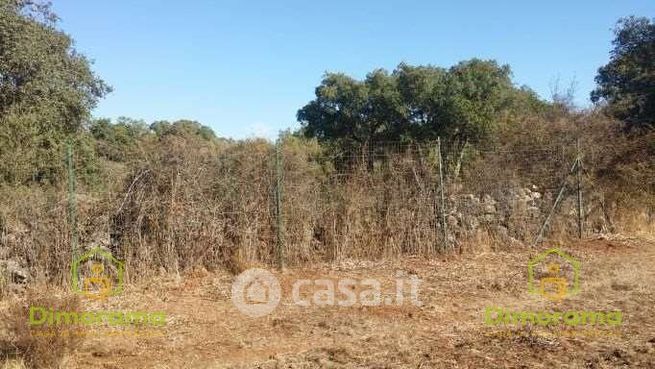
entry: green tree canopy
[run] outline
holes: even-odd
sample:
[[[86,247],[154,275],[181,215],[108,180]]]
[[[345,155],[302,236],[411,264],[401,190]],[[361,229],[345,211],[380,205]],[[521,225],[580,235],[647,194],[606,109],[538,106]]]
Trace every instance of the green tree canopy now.
[[[188,138],[214,143],[221,142],[225,139],[218,138],[211,128],[196,121],[188,120],[179,120],[172,122],[162,120],[156,121],[148,125],[142,120],[125,117],[119,117],[113,122],[108,118],[93,119],[88,126],[88,131],[96,142],[96,151],[100,156],[113,161],[122,162],[134,157],[147,144],[156,141],[161,141],[169,137]]]
[[[51,173],[62,159],[55,154],[66,136],[79,130],[100,98],[110,91],[109,87],[92,72],[89,61],[74,49],[72,39],[57,28],[57,17],[51,11],[48,3],[32,0],[0,0],[0,149],[0,162],[5,163],[0,168],[0,180],[19,182],[30,180],[52,179]]]
[[[297,116],[302,126],[301,130],[304,135],[317,138],[322,141],[336,142],[341,145],[364,144],[385,141],[421,141],[434,139],[438,136],[462,142],[487,138],[493,133],[502,120],[508,120],[512,112],[523,110],[526,114],[546,105],[529,89],[515,87],[511,79],[511,69],[507,66],[500,66],[494,61],[474,59],[457,64],[448,69],[431,66],[412,66],[402,63],[391,74],[381,69],[369,73],[364,80],[360,81],[339,73],[327,73],[315,92],[316,98],[299,110]]]
[[[209,141],[214,141],[218,139],[213,130],[209,127],[193,120],[181,119],[183,120],[178,120],[171,123],[163,120],[154,122],[150,125],[150,129],[159,137],[170,135],[191,136],[198,136],[203,139]]]
[[[124,161],[129,158],[133,157],[143,143],[151,134],[149,127],[144,121],[123,117],[119,117],[114,124],[110,119],[102,118],[93,120],[89,125],[88,130],[96,142],[96,151],[100,156],[113,161]]]
[[[596,102],[604,102],[609,113],[615,117],[624,121],[632,127],[641,128],[655,125],[655,23],[647,18],[630,17],[620,19],[614,31],[615,37],[609,63],[598,70],[598,74],[595,79],[598,85],[591,95],[591,101]]]

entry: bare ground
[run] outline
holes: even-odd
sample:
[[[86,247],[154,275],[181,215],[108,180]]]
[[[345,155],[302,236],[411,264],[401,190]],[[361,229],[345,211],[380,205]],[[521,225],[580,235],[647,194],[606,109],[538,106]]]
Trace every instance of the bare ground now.
[[[345,262],[306,269],[291,269],[276,275],[281,279],[285,298],[274,313],[262,318],[250,318],[241,314],[231,303],[230,290],[234,277],[228,274],[200,272],[129,288],[123,295],[104,303],[104,308],[164,310],[168,315],[168,324],[162,330],[150,332],[161,336],[113,336],[105,333],[88,339],[67,361],[64,366],[74,368],[454,368],[655,368],[655,241],[646,239],[614,236],[583,241],[561,247],[582,261],[581,292],[559,303],[548,302],[527,292],[527,261],[538,252],[529,250],[501,251],[445,256],[436,260],[414,259],[378,262]],[[297,278],[378,278],[389,286],[398,270],[416,275],[423,280],[420,291],[421,307],[411,305],[370,307],[300,307],[290,303],[290,285]],[[625,322],[620,327],[574,337],[566,337],[557,329],[517,329],[511,333],[483,324],[484,309],[488,306],[501,306],[519,310],[622,310]]]

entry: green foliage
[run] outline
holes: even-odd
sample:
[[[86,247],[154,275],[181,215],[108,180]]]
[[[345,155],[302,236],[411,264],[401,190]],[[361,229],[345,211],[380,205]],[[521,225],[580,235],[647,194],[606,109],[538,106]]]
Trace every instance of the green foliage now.
[[[79,131],[90,112],[100,98],[110,91],[109,87],[91,72],[90,62],[73,48],[73,41],[69,36],[57,29],[57,18],[51,11],[48,3],[25,0],[1,0],[0,6],[0,83],[0,160],[3,164],[0,168],[0,181],[19,183],[30,181],[53,181],[61,166],[61,146],[69,135]]]
[[[494,61],[473,60],[460,63],[450,69],[446,83],[445,93],[440,97],[441,103],[435,110],[442,112],[443,118],[435,130],[436,132],[443,131],[445,136],[461,139],[463,141],[483,139],[489,137],[499,123],[497,119],[501,111],[509,108],[509,99],[513,97],[514,87],[510,79],[511,72],[508,65],[498,66]]]
[[[615,37],[609,63],[598,70],[598,74],[595,79],[598,85],[597,89],[592,92],[591,97],[593,102],[605,102],[609,113],[613,116],[626,122],[630,127],[637,128],[655,125],[655,23],[647,18],[628,17],[620,19],[615,30]]]
[[[185,120],[179,120],[172,123],[165,121],[156,121],[149,125],[142,120],[138,120],[120,116],[115,122],[105,118],[93,120],[86,128],[95,141],[97,154],[101,157],[114,162],[125,162],[129,160],[135,160],[140,156],[147,155],[148,146],[158,142],[165,143],[175,139],[187,140],[189,144],[193,141],[215,144],[221,141],[214,133],[211,128],[195,121]]]
[[[145,122],[124,117],[120,117],[114,125],[109,119],[99,119],[92,121],[88,129],[94,139],[96,140],[97,152],[100,156],[113,161],[122,162],[135,154],[139,147],[150,135],[150,131]]]
[[[211,128],[196,121],[188,120],[179,120],[172,123],[165,121],[156,121],[150,125],[150,129],[159,137],[163,137],[167,135],[194,136],[198,136],[207,141],[213,141],[218,139],[217,137]]]
[[[381,69],[370,72],[362,82],[342,74],[328,73],[316,90],[316,98],[300,109],[297,115],[304,135],[317,138],[321,141],[334,143],[343,148],[385,141],[421,141],[432,140],[439,136],[447,140],[464,142],[487,139],[492,136],[501,122],[525,114],[534,114],[542,111],[548,106],[529,89],[515,87],[511,79],[511,72],[509,66],[499,66],[496,62],[474,59],[457,64],[449,69],[430,66],[412,66],[402,63],[390,74]]]

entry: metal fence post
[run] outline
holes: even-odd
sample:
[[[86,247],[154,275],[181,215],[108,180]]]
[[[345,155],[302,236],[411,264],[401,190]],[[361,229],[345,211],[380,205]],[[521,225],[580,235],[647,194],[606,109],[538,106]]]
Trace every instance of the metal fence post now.
[[[78,247],[77,217],[76,194],[76,182],[73,159],[73,149],[72,142],[69,140],[67,144],[66,161],[68,176],[68,214],[70,229],[72,260],[73,263],[77,257]]]
[[[283,189],[282,176],[283,174],[281,146],[281,140],[278,139],[275,146],[275,173],[276,177],[275,186],[275,205],[276,227],[276,249],[277,267],[281,270],[285,267],[284,252],[284,235],[283,226],[284,226],[282,210],[282,193]]]
[[[577,166],[576,170],[577,184],[577,204],[578,226],[578,234],[579,238],[583,238],[583,228],[584,224],[583,205],[582,180],[581,176],[582,174],[582,155],[581,151],[580,140],[578,139],[576,143],[577,153]]]
[[[441,149],[441,141],[439,136],[437,139],[437,151],[439,170],[439,178],[440,200],[440,214],[442,230],[443,244],[442,250],[448,248],[448,235],[446,218],[445,201],[444,188],[443,167],[443,163]]]

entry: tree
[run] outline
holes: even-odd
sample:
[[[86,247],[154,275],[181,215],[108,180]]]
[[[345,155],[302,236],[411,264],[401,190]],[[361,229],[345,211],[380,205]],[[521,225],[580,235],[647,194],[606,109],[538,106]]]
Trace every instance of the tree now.
[[[299,110],[297,116],[302,126],[301,130],[304,135],[334,144],[343,149],[389,141],[419,142],[433,140],[440,137],[463,146],[466,142],[486,139],[493,135],[500,123],[510,120],[511,115],[530,114],[545,104],[528,88],[516,88],[512,82],[510,66],[500,66],[494,61],[473,59],[458,64],[448,69],[431,66],[412,66],[402,63],[390,74],[381,69],[370,72],[362,82],[342,74],[327,74],[316,90],[316,98]]]
[[[368,92],[363,83],[340,73],[327,73],[315,91],[316,98],[297,112],[298,119],[302,122],[305,135],[312,137],[316,137],[320,140],[341,140],[345,142],[352,142],[363,143],[368,140],[372,139],[371,134],[375,129],[370,124],[366,112]]]
[[[404,135],[413,138],[433,139],[437,134],[435,128],[440,125],[441,98],[444,94],[445,83],[448,73],[446,69],[432,66],[412,66],[402,62],[394,71],[393,74],[397,80],[397,87],[402,97],[403,104],[405,105],[407,122],[404,126]]]
[[[168,135],[189,136],[197,136],[207,141],[216,141],[218,138],[210,127],[203,125],[197,121],[181,119],[183,120],[178,120],[171,123],[167,121],[158,121],[154,122],[150,125],[150,129],[160,138]]]
[[[499,66],[495,61],[485,61],[474,59],[469,61],[461,62],[450,69],[446,83],[447,85],[442,98],[442,109],[445,122],[441,128],[445,136],[465,142],[482,140],[490,135],[499,123],[497,119],[500,112],[508,108],[514,87],[511,80],[511,71],[508,65]]]
[[[604,103],[609,114],[626,122],[629,127],[638,128],[652,127],[655,123],[655,23],[647,18],[629,17],[619,20],[614,31],[615,35],[609,63],[599,69],[595,80],[599,86],[591,93],[591,100],[596,103]]]
[[[23,182],[29,180],[54,180],[60,161],[61,146],[68,136],[80,130],[98,100],[110,91],[109,87],[91,71],[89,61],[74,49],[72,39],[57,28],[57,18],[47,3],[36,0],[0,0],[0,148],[0,162],[4,163],[0,168],[0,181]]]
[[[137,155],[135,154],[140,150],[151,134],[149,127],[144,121],[123,117],[119,117],[116,121],[116,123],[112,123],[110,119],[103,118],[93,120],[89,125],[88,130],[95,141],[96,153],[100,156],[113,161],[122,162]]]

